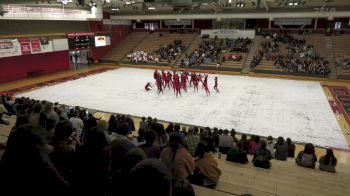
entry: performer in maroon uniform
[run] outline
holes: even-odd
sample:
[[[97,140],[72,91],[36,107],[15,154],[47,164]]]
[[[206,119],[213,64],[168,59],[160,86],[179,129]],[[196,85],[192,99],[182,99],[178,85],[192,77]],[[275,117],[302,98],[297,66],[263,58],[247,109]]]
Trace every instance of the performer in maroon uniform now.
[[[164,86],[165,89],[166,81],[166,77],[167,77],[165,72],[164,71],[163,69],[161,73],[162,82]]]
[[[196,73],[192,72],[191,74],[190,85],[191,87],[196,77]]]
[[[173,82],[173,89],[175,93],[177,89],[177,87],[179,84],[179,76],[178,75],[174,70],[173,79],[174,77]]]
[[[193,77],[193,82],[194,90],[197,90],[198,93],[198,81],[197,77],[199,76],[195,75]]]
[[[170,71],[168,71],[166,75],[166,83],[165,88],[167,85],[170,90],[170,83],[172,83],[172,75]]]
[[[188,81],[186,73],[182,73],[181,78],[181,85],[185,92],[187,92],[187,79]]]
[[[214,80],[215,82],[214,89],[215,89],[217,93],[219,93],[218,86],[218,79],[216,76]]]
[[[144,86],[146,87],[144,87],[146,91],[149,91],[151,87],[152,87],[150,82],[149,82]]]
[[[164,95],[162,84],[161,74],[157,72],[156,79],[156,83],[158,91],[158,93],[159,95],[161,91]]]
[[[208,86],[208,75],[205,75],[203,83],[203,86],[205,90],[207,95],[210,95],[210,92]]]

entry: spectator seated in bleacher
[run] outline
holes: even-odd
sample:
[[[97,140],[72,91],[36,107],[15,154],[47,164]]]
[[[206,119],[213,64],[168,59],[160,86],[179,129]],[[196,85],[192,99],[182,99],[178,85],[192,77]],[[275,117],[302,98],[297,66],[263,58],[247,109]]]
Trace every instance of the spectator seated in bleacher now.
[[[294,158],[295,154],[295,144],[293,144],[290,138],[287,138],[286,140],[288,148],[288,157]]]
[[[274,158],[277,160],[281,160],[283,161],[287,160],[288,154],[288,146],[286,142],[283,137],[278,137],[275,147],[275,154]]]
[[[185,179],[186,178],[191,174],[192,174],[195,168],[195,164],[193,159],[191,155],[186,149],[183,145],[180,135],[176,134],[171,134],[170,136],[169,143],[168,147],[162,150],[160,157],[164,164],[172,171],[173,175],[179,178]]]
[[[238,163],[244,164],[248,163],[247,155],[246,151],[243,150],[244,143],[243,141],[239,141],[236,147],[231,148],[227,153],[227,155],[226,160]]]
[[[198,144],[197,151],[198,158],[195,162],[195,168],[194,172],[189,178],[191,182],[191,183],[202,186],[210,188],[215,188],[218,182],[219,178],[221,174],[221,170],[218,168],[218,164],[216,160],[214,159],[213,154],[209,148],[207,142],[203,141],[202,141]]]
[[[200,37],[205,38],[209,38],[209,34],[204,34]]]
[[[271,157],[271,153],[270,151],[266,149],[267,144],[266,141],[262,140],[260,142],[261,147],[255,152],[252,162],[256,168],[257,167],[268,169],[271,167],[271,162],[270,164]]]
[[[296,159],[297,166],[298,165],[304,167],[310,168],[314,169],[315,168],[315,164],[317,160],[317,155],[316,157],[315,150],[313,144],[309,143],[308,143],[304,145],[306,146],[305,147],[303,151],[300,151]]]
[[[219,55],[221,52],[222,48],[223,40],[215,41],[217,40],[205,40],[207,41],[203,41],[199,48],[190,54],[188,55],[186,55],[186,60],[187,58],[189,62],[189,66],[214,63],[220,60],[220,56]]]
[[[132,51],[131,53],[127,54],[127,58],[131,61],[129,62],[136,63],[146,63],[150,61],[154,61],[154,59],[152,53],[148,53],[143,51]]]
[[[343,56],[337,56],[336,59],[336,65],[337,67],[341,67],[345,70],[346,70],[350,69],[350,57],[349,55],[345,55]]]
[[[240,38],[236,39],[226,39],[225,45],[229,48],[230,52],[240,52],[247,53],[249,51],[249,47],[251,43],[251,40],[248,38]]]
[[[326,151],[326,155],[322,156],[319,161],[319,169],[323,171],[333,172],[337,171],[335,169],[335,167],[337,164],[337,158],[334,156],[333,151],[332,149],[327,149]]]
[[[255,59],[251,62],[251,68],[253,69],[259,64],[261,59],[264,58],[267,60],[273,60],[275,66],[289,72],[306,73],[326,75],[326,74],[330,73],[329,62],[322,57],[316,52],[314,48],[311,44],[307,45],[305,39],[297,39],[288,33],[284,33],[280,34],[276,34],[276,33],[272,35],[267,33],[264,34],[265,38],[265,41],[263,41],[259,49]],[[286,54],[282,54],[279,47],[278,43],[282,43],[287,44],[287,50]]]
[[[166,59],[171,59],[175,60],[176,57],[186,50],[186,47],[183,45],[181,40],[174,40],[174,44],[167,44],[160,46],[159,50],[156,51],[160,56],[163,59],[168,60]]]
[[[11,115],[5,107],[3,103],[2,99],[0,99],[0,124],[10,125],[9,124],[9,122],[7,120],[3,119],[3,116],[4,114]]]

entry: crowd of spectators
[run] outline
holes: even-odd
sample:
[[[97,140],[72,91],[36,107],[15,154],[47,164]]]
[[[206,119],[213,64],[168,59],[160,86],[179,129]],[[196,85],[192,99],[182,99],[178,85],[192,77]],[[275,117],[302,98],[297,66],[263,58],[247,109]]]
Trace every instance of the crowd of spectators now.
[[[254,57],[250,66],[252,70],[260,63],[262,59],[273,61],[276,68],[280,68],[284,71],[290,72],[305,73],[318,74],[325,75],[330,73],[329,62],[325,59],[317,52],[312,44],[306,44],[305,39],[297,39],[287,32],[281,33],[267,34],[269,33],[262,34],[265,38],[260,47],[257,53]],[[287,50],[284,55],[280,50],[280,44],[287,44]]]
[[[159,50],[157,52],[160,56],[161,59],[169,60],[170,59],[175,60],[176,57],[186,50],[186,47],[183,45],[182,40],[174,40],[174,43],[172,44],[167,44],[160,46]]]
[[[346,55],[344,56],[337,56],[336,59],[336,65],[337,67],[341,67],[342,69],[346,70],[350,69],[350,56]]]
[[[250,47],[251,41],[249,38],[240,38],[236,39],[226,39],[225,43],[228,48],[229,48],[230,52],[241,52],[246,53],[248,52]]]
[[[212,40],[203,40],[198,49],[194,51],[190,54],[186,54],[185,57],[185,64],[189,66],[199,65],[202,64],[206,64],[215,63],[220,61],[220,54],[222,50],[223,43],[223,39],[216,39]]]
[[[215,188],[219,180],[221,173],[214,155],[218,151],[219,159],[222,154],[227,154],[226,160],[243,164],[248,163],[247,154],[254,155],[252,162],[255,166],[267,169],[271,167],[270,159],[285,160],[289,157],[294,157],[295,146],[289,138],[278,137],[276,144],[270,136],[266,140],[261,140],[259,136],[252,136],[249,140],[245,134],[238,141],[234,128],[230,131],[216,128],[182,127],[178,124],[169,123],[166,128],[154,118],[142,118],[139,126],[138,137],[133,139],[129,136],[135,129],[134,120],[128,115],[111,115],[109,121],[96,118],[86,110],[78,107],[68,107],[46,101],[39,101],[26,98],[18,98],[14,100],[7,96],[2,96],[0,108],[5,115],[16,115],[17,119],[8,139],[6,149],[0,161],[0,183],[2,187],[2,193],[10,193],[10,195],[18,195],[24,191],[29,195],[47,195],[50,189],[50,195],[118,195],[123,192],[132,195],[156,195],[193,196],[194,192],[191,183],[210,188]],[[305,150],[297,154],[296,163],[301,166],[314,168],[317,158],[312,144],[305,144]],[[320,158],[320,170],[334,172],[337,161],[333,154],[332,150],[328,149],[326,155]],[[11,188],[15,185],[16,189]]]
[[[156,58],[154,58],[152,53],[148,53],[143,51],[137,51],[135,50],[133,51],[128,54],[127,53],[127,58],[130,62],[135,63],[146,63],[150,61],[156,61]]]

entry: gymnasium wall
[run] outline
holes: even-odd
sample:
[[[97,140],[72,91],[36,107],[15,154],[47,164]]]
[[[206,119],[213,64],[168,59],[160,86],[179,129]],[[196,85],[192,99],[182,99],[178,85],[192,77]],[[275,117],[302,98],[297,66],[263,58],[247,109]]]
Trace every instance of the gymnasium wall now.
[[[85,32],[89,31],[88,26],[88,22],[86,21],[37,21],[31,20],[33,21],[21,20],[0,20],[0,35],[12,35],[35,34],[55,33],[78,32]]]
[[[14,57],[0,58],[0,83],[5,82],[26,78],[27,77],[27,73],[33,71],[42,70],[42,74],[46,74],[66,70],[70,68],[68,51],[60,51],[58,52],[44,53],[29,55],[18,56]]]
[[[92,57],[95,59],[100,59],[104,56],[114,47],[118,44],[126,37],[131,33],[131,26],[121,25],[104,25],[102,21],[92,21],[90,22],[89,23],[89,30],[92,32],[101,32],[99,31],[109,32],[109,34],[111,38],[111,45],[107,46],[101,47],[92,48]],[[110,18],[107,15],[106,18]]]

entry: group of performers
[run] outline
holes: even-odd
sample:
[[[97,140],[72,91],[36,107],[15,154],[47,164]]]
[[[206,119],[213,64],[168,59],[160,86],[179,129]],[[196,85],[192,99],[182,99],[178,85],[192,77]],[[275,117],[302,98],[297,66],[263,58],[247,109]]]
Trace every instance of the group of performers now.
[[[196,72],[191,72],[191,73],[186,70],[182,71],[183,72],[178,72],[174,70],[172,74],[170,70],[166,72],[163,69],[160,73],[157,69],[154,72],[155,85],[157,86],[157,90],[158,94],[163,93],[163,89],[164,91],[168,86],[168,89],[173,89],[176,96],[181,95],[181,89],[187,92],[187,86],[188,84],[191,88],[193,85],[195,91],[199,92],[198,91],[198,87],[201,83],[202,85],[202,89],[205,89],[206,94],[210,96],[210,93],[208,85],[208,74],[203,74],[205,75],[194,73]],[[214,90],[218,93],[219,93],[218,86],[218,79],[216,76],[214,80],[215,81]],[[149,81],[145,86],[145,90],[148,91],[153,87]]]

